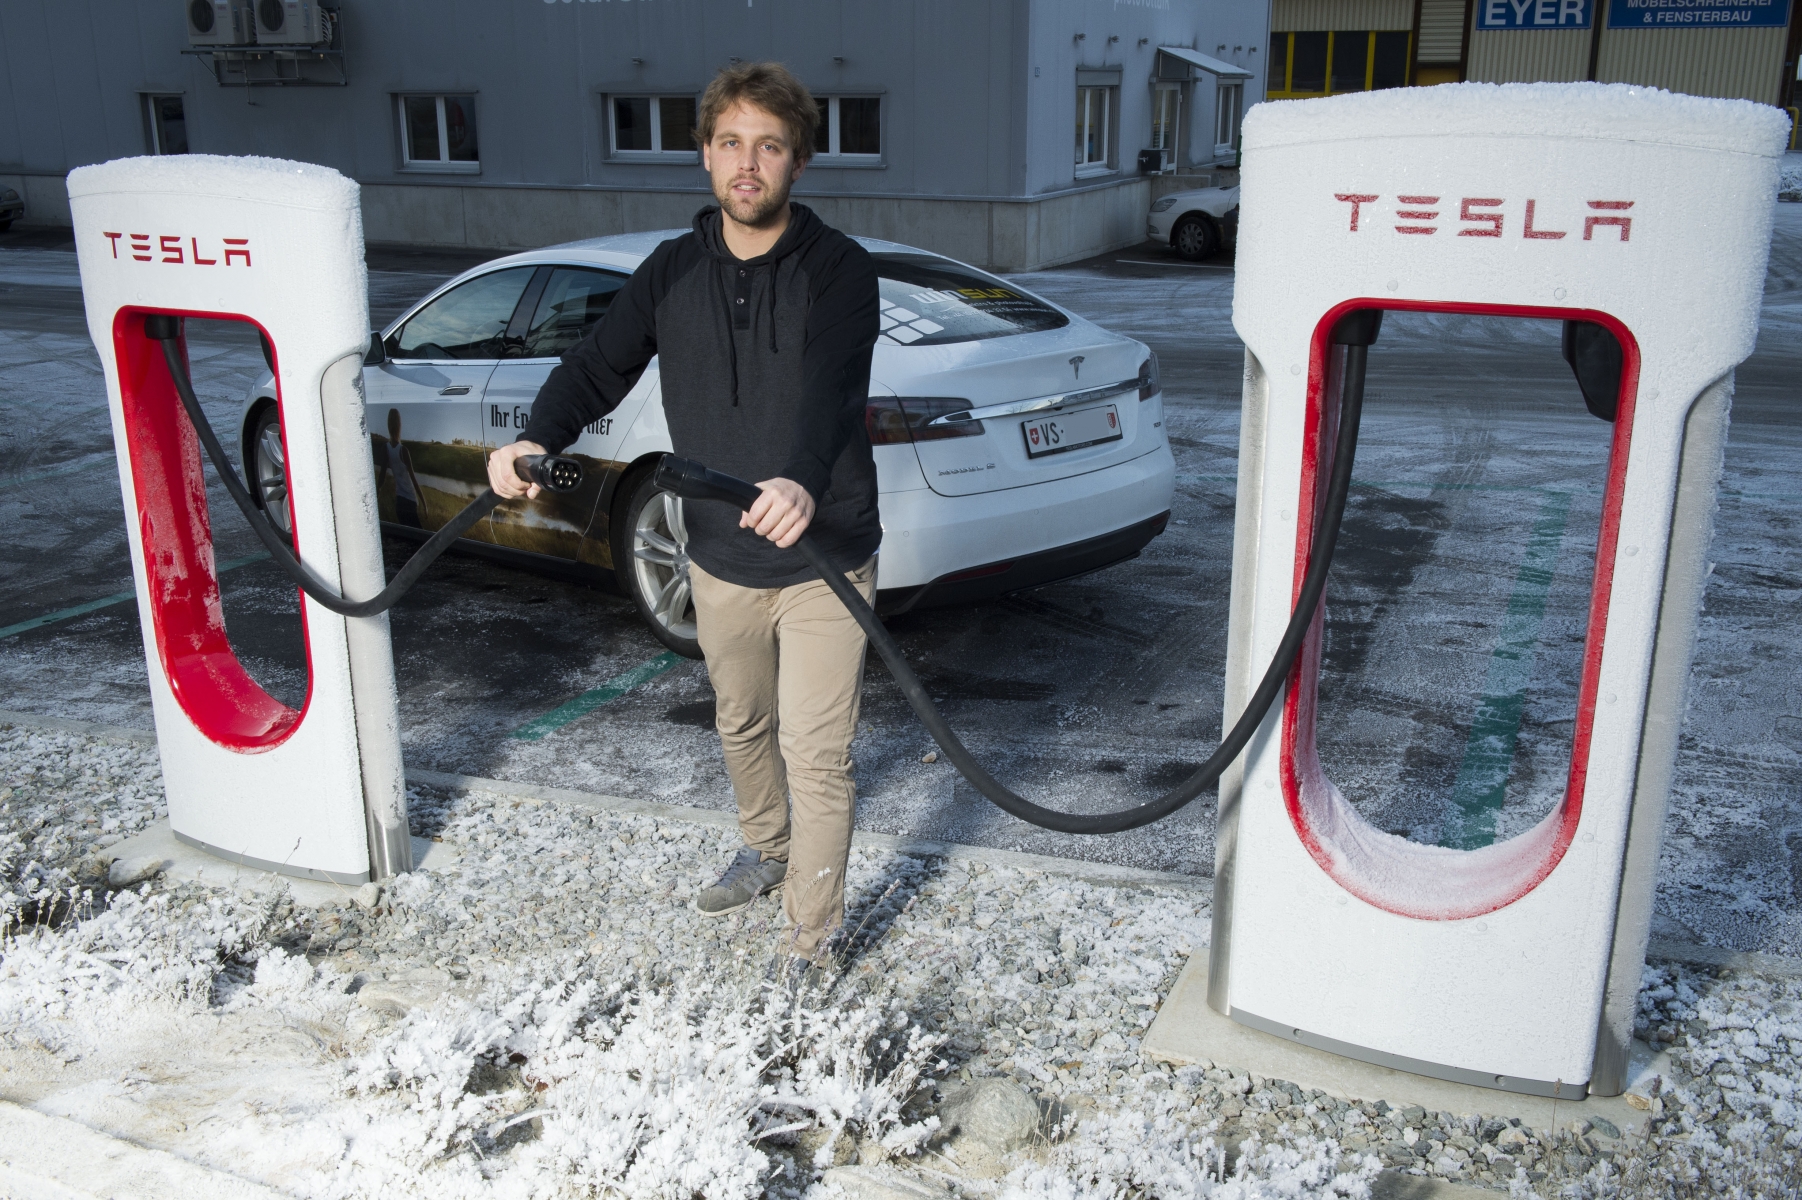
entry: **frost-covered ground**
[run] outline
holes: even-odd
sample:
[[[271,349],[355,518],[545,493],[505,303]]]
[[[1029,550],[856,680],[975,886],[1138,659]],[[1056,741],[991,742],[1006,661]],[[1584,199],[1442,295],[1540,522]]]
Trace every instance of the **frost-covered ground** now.
[[[1793,199],[1795,193],[1802,193],[1802,154],[1793,153],[1787,156],[1780,170],[1779,193],[1792,193],[1787,198]]]
[[[415,833],[442,841],[449,865],[404,877],[374,903],[298,908],[285,897],[155,879],[109,894],[95,852],[158,812],[155,751],[69,734],[0,728],[0,832],[22,850],[5,864],[10,909],[26,922],[0,946],[0,1090],[6,1097],[305,1196],[798,1196],[837,1163],[885,1163],[966,1195],[1017,1197],[1364,1196],[1380,1165],[1541,1195],[1788,1195],[1802,1143],[1802,984],[1660,967],[1648,969],[1642,1035],[1674,1046],[1678,1065],[1647,1140],[1620,1138],[1618,1129],[1530,1130],[1504,1120],[1343,1101],[1219,1065],[1174,1071],[1140,1061],[1139,1040],[1184,960],[1208,938],[1206,893],[1175,887],[1106,888],[1053,873],[859,850],[850,865],[850,926],[828,991],[768,977],[783,940],[774,902],[725,920],[701,920],[685,901],[733,847],[725,830],[484,793],[414,792]],[[1047,1108],[1046,1137],[997,1164],[938,1140],[936,1099],[985,1076],[1016,1080]]]

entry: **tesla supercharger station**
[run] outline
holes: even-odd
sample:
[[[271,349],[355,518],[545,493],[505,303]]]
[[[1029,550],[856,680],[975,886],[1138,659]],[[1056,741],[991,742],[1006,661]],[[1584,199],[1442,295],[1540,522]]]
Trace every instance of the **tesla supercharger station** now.
[[[309,683],[298,710],[273,698],[246,673],[226,635],[199,442],[173,387],[160,343],[145,335],[147,314],[244,321],[265,335],[273,353],[297,553],[318,578],[354,599],[374,595],[384,584],[371,450],[363,416],[361,366],[369,331],[358,185],[330,169],[279,160],[190,155],[120,160],[73,171],[68,186],[89,328],[105,373],[171,828],[180,840],[247,866],[352,885],[411,869],[388,618],[347,619],[300,598]],[[237,444],[236,428],[220,428],[224,443]]]
[[[1208,1003],[1240,1023],[1330,1052],[1458,1082],[1544,1095],[1617,1094],[1623,1086],[1668,789],[1683,712],[1735,369],[1754,346],[1786,119],[1773,108],[1616,85],[1447,86],[1259,106],[1246,117],[1233,324],[1247,346],[1225,721],[1234,720],[1276,648],[1300,585],[1331,461],[1345,348],[1329,344],[1337,320],[1361,308],[1590,321],[1613,332],[1623,354],[1566,793],[1544,822],[1517,838],[1471,852],[1416,844],[1369,825],[1322,769],[1314,744],[1320,617],[1282,696],[1222,789]]]

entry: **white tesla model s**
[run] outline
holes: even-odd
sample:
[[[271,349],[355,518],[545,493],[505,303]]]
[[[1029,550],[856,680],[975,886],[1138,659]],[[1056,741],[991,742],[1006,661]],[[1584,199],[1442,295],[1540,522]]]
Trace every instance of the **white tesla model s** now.
[[[1164,428],[1158,365],[1149,348],[958,261],[898,244],[860,237],[879,267],[882,330],[875,348],[866,421],[877,464],[884,535],[879,554],[879,611],[971,602],[1081,574],[1133,557],[1166,526],[1175,468]],[[486,488],[485,455],[523,430],[534,396],[560,357],[600,318],[627,277],[657,244],[682,230],[595,238],[499,258],[463,273],[430,294],[372,339],[363,376],[383,527],[423,538]],[[681,501],[654,488],[651,469],[670,448],[655,359],[625,401],[566,450],[588,468],[585,484],[571,493],[504,505],[466,535],[466,546],[521,565],[554,566],[617,582],[666,646],[697,658]],[[251,489],[278,528],[289,528],[281,428],[272,377],[253,385],[242,410],[242,455]]]

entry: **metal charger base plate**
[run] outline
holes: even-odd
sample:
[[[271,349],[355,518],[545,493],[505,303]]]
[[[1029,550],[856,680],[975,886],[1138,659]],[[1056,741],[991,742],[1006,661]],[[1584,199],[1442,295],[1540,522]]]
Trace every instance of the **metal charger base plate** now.
[[[1346,1100],[1385,1101],[1396,1108],[1417,1105],[1429,1111],[1514,1118],[1540,1131],[1599,1114],[1630,1137],[1641,1133],[1648,1114],[1631,1106],[1625,1096],[1561,1100],[1441,1080],[1347,1058],[1251,1028],[1219,1014],[1207,1004],[1208,954],[1199,950],[1190,957],[1142,1043],[1142,1053],[1150,1059],[1180,1066],[1209,1061],[1231,1070],[1284,1080]],[[1655,1075],[1670,1072],[1668,1057],[1636,1042],[1627,1092],[1643,1095]]]

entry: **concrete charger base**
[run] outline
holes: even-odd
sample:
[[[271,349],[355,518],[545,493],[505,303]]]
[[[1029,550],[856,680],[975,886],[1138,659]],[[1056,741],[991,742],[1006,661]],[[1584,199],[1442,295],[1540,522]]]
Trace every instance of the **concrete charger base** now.
[[[1627,1092],[1618,1097],[1589,1097],[1581,1101],[1552,1099],[1454,1083],[1345,1058],[1252,1029],[1217,1013],[1207,1004],[1208,956],[1204,948],[1190,957],[1142,1043],[1141,1051],[1147,1058],[1179,1066],[1210,1062],[1225,1068],[1283,1080],[1345,1100],[1384,1101],[1397,1108],[1417,1105],[1428,1111],[1515,1118],[1535,1130],[1547,1130],[1599,1115],[1619,1129],[1624,1138],[1640,1135],[1650,1114],[1632,1107],[1627,1095],[1645,1098],[1655,1076],[1671,1074],[1668,1057],[1635,1040]]]
[[[110,862],[114,885],[133,883],[160,873],[172,879],[222,886],[271,887],[285,883],[295,903],[309,908],[348,901],[359,889],[333,882],[286,875],[231,861],[189,845],[176,838],[166,817],[148,826],[145,830],[98,853],[101,860]],[[446,867],[455,858],[445,845],[417,837],[412,839],[415,870],[432,871]]]

